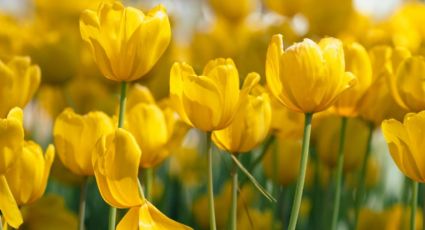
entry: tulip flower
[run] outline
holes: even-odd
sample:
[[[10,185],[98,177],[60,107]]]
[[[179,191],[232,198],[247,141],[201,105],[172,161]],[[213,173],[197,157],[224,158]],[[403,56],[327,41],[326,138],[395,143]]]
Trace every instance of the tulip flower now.
[[[16,106],[22,108],[30,101],[32,97],[35,93],[39,86],[41,78],[40,68],[35,65],[31,65],[30,57],[21,57],[17,56],[12,58],[9,62],[5,63],[0,60],[0,97],[4,99],[0,103],[0,118],[4,118],[11,109]]]
[[[422,157],[422,137],[423,139],[422,131],[425,130],[425,112],[421,112],[416,114],[410,113],[405,116],[403,123],[400,122],[394,119],[385,120],[382,124],[382,131],[388,145],[392,157],[399,169],[408,177],[415,181],[421,182],[425,182],[425,158]]]
[[[282,35],[278,34],[273,36],[267,51],[266,64],[266,75],[268,87],[274,96],[285,106],[291,110],[298,112],[305,113],[304,133],[302,149],[301,162],[295,195],[294,203],[289,224],[289,229],[294,230],[297,222],[299,209],[301,204],[303,190],[308,158],[308,151],[309,147],[312,117],[314,113],[322,111],[330,107],[341,93],[353,86],[357,81],[351,72],[346,72],[345,67],[344,52],[342,44],[338,39],[332,38],[324,38],[318,44],[306,38],[303,42],[297,43],[283,51],[283,44]]]
[[[157,105],[156,105],[154,100],[148,89],[142,86],[136,86],[137,88],[133,91],[145,91],[143,92],[138,92],[137,99],[140,101],[134,105],[128,106],[128,110],[126,115],[127,123],[127,130],[129,130],[135,138],[143,153],[141,159],[140,166],[144,168],[150,168],[154,167],[164,160],[168,156],[169,152],[165,147],[171,137],[172,131],[172,127],[168,127],[171,125],[167,120],[167,116],[163,110]],[[130,92],[129,100],[134,98]]]
[[[320,112],[330,107],[340,94],[354,85],[356,81],[352,73],[345,71],[344,51],[342,44],[339,40],[332,38],[328,38],[322,39],[318,44],[306,38],[303,42],[294,44],[284,51],[283,44],[282,35],[278,34],[273,36],[267,52],[266,67],[266,74],[268,87],[274,96],[284,105],[290,109],[297,112],[308,113]]]
[[[338,115],[348,117],[353,117],[358,115],[361,100],[364,94],[372,83],[372,68],[368,54],[366,50],[363,46],[358,43],[349,43],[344,46],[346,69],[351,72],[355,75],[357,80],[357,84],[342,93],[335,102],[333,108]]]
[[[425,111],[416,114],[410,113],[405,116],[403,123],[400,122],[394,119],[385,120],[382,124],[382,131],[388,145],[391,156],[398,167],[405,175],[413,180],[412,187],[411,210],[411,229],[415,229],[415,225],[414,220],[416,211],[418,191],[418,182],[425,182],[425,174],[424,159],[422,155],[423,143],[422,139],[423,137],[423,130],[425,130]]]
[[[9,185],[9,187],[18,205],[22,205],[29,204],[40,198],[43,194],[45,190],[50,170],[54,157],[54,149],[53,145],[49,145],[45,155],[44,155],[40,146],[32,141],[28,141],[24,143],[22,154],[13,165],[10,170],[7,171],[5,175]]]
[[[101,3],[97,12],[91,10],[87,10],[83,12],[80,18],[80,30],[83,40],[89,43],[95,61],[103,75],[110,80],[121,82],[127,82],[136,80],[144,76],[153,66],[164,52],[169,44],[171,36],[171,32],[170,25],[166,11],[164,7],[160,5],[150,10],[146,15],[141,11],[132,7],[125,7],[117,1],[113,3]]]
[[[7,224],[17,229],[21,225],[23,220],[15,199],[9,186],[5,175],[19,158],[22,153],[24,140],[23,119],[23,114],[21,109],[15,106],[9,113],[6,119],[0,119],[0,210]]]
[[[60,159],[65,166],[74,173],[80,175],[89,176],[94,174],[91,162],[92,156],[92,152],[96,143],[100,138],[103,135],[113,131],[113,124],[112,119],[102,112],[90,112],[85,115],[76,114],[72,109],[67,108],[56,119],[53,132],[56,149]]]
[[[102,136],[96,145],[92,159],[93,166],[97,184],[102,197],[109,205],[119,208],[131,208],[117,226],[117,230],[136,229],[191,229],[166,217],[143,197],[139,190],[138,174],[139,164],[142,153],[134,137],[127,131],[121,128],[117,128],[114,132]]]
[[[271,109],[270,100],[267,94],[263,88],[257,84],[260,79],[259,75],[255,73],[251,73],[246,78],[243,87],[251,87],[250,84],[255,84],[255,86],[247,96],[241,99],[241,105],[237,111],[233,122],[227,127],[225,129],[214,131],[212,135],[212,139],[219,148],[223,149],[235,154],[250,151],[262,142],[268,134],[270,128],[271,118]]]
[[[425,69],[425,60],[423,56],[415,56],[407,58],[401,62],[396,72],[390,81],[392,88],[392,94],[397,103],[401,106],[409,111],[416,112],[421,111],[425,109],[425,102],[424,98],[425,94],[425,91],[422,86],[423,82],[423,73]]]
[[[393,78],[391,75],[395,72],[393,71],[398,68],[399,64],[404,58],[403,56],[408,56],[408,54],[403,54],[403,51],[392,52],[391,48],[384,46],[379,46],[372,48],[369,52],[370,59],[371,61],[373,74],[372,79],[372,84],[365,93],[360,103],[359,114],[362,118],[372,123],[376,126],[380,125],[383,120],[390,118],[402,119],[404,115],[407,111],[400,106],[396,101],[394,85],[391,83]]]
[[[206,131],[220,130],[230,125],[239,106],[239,76],[234,62],[230,59],[219,58],[219,59],[211,60],[205,67],[202,75],[197,76],[192,67],[185,63],[175,63],[172,67],[170,75],[170,95],[177,108],[176,108],[182,119],[192,126],[199,129]]]

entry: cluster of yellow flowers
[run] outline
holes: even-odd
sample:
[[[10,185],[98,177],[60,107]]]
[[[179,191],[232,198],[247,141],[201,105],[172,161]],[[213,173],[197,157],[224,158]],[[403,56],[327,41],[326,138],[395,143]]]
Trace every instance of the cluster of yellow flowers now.
[[[425,4],[418,2],[406,3],[385,20],[377,22],[357,11],[351,0],[263,0],[266,9],[258,13],[255,0],[208,0],[215,17],[210,30],[195,31],[186,46],[172,40],[172,26],[178,26],[162,4],[155,6],[146,12],[117,1],[62,1],[34,0],[34,18],[28,21],[1,14],[0,23],[6,28],[0,32],[0,214],[0,228],[29,229],[87,228],[130,229],[279,229],[287,225],[289,230],[324,228],[337,229],[342,225],[355,229],[383,228],[418,229],[423,225],[418,199],[418,182],[425,182],[425,159],[421,154],[425,129],[425,89],[422,75],[425,71],[423,15]],[[382,162],[372,148],[373,138],[382,133],[394,162],[406,177],[402,201],[385,203],[382,210],[366,209],[368,193],[375,192],[377,196],[386,198],[382,191]],[[70,188],[79,187],[78,216],[68,210],[76,200],[63,194]],[[296,22],[301,18],[309,28],[301,33]],[[271,24],[266,17],[275,18]],[[88,225],[89,218],[95,226]],[[99,195],[109,207],[100,201]]]

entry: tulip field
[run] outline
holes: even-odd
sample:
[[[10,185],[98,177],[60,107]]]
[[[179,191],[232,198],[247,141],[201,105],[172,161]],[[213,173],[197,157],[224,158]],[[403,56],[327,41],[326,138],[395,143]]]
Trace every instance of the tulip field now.
[[[328,229],[332,230],[425,229],[425,80],[425,2],[417,0],[150,0],[143,1],[118,0],[3,0],[0,7],[0,229],[45,230],[171,230],[186,229],[233,230]]]

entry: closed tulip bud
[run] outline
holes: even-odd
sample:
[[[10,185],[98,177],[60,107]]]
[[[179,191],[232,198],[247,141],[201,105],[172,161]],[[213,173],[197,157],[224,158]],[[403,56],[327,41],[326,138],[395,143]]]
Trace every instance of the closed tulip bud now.
[[[319,112],[329,108],[340,94],[351,87],[355,84],[355,77],[349,72],[345,72],[344,50],[340,41],[334,38],[324,38],[317,44],[311,40],[306,39],[302,42],[294,44],[284,51],[283,44],[282,35],[278,34],[273,36],[268,48],[266,62],[266,71],[267,83],[272,93],[280,102],[293,111],[305,113],[312,112]]]
[[[39,86],[41,78],[40,68],[35,65],[31,65],[30,57],[13,57],[9,62],[5,63],[0,60],[0,97],[4,99],[0,103],[0,117],[4,118],[10,110],[14,107],[18,107],[23,108],[29,102]]]
[[[339,145],[337,141],[340,135],[340,131],[341,119],[335,115],[321,119],[317,124],[317,125],[313,131],[313,135],[316,142],[317,151],[321,161],[329,167],[334,169],[337,165],[337,161]],[[358,168],[362,162],[367,146],[367,141],[369,133],[369,127],[363,120],[352,118],[347,120],[347,130],[350,130],[350,135],[345,137],[344,154],[344,172],[350,172]]]
[[[385,120],[382,124],[382,131],[388,146],[391,155],[398,168],[408,177],[415,181],[421,182],[425,182],[425,158],[423,155],[423,130],[425,130],[425,111],[416,114],[410,113],[405,116],[403,123],[400,122],[394,119]]]
[[[20,108],[14,107],[9,113],[6,119],[0,119],[0,210],[4,218],[6,223],[14,228],[18,228],[23,222],[21,213],[10,189],[8,183],[4,174],[10,169],[20,156],[22,154],[24,138],[24,132],[22,124],[23,120],[23,114]]]
[[[97,12],[91,10],[87,10],[83,12],[80,18],[80,30],[82,38],[89,44],[96,63],[104,76],[109,79],[115,81],[134,81],[144,76],[153,66],[164,52],[169,44],[171,36],[171,32],[170,25],[166,11],[164,7],[160,5],[150,10],[146,15],[141,11],[132,7],[125,7],[118,1],[113,3],[101,3]]]
[[[182,119],[193,127],[206,131],[220,130],[230,125],[239,106],[239,98],[240,94],[239,85],[239,76],[234,62],[230,59],[219,58],[209,62],[205,67],[202,75],[196,75],[192,67],[185,63],[175,63],[172,67],[170,75],[170,95],[176,107],[176,109]]]
[[[168,142],[172,131],[167,122],[166,116],[162,110],[155,103],[152,96],[147,88],[143,87],[138,91],[145,91],[145,95],[140,92],[138,93],[140,102],[135,105],[127,112],[126,116],[127,122],[126,129],[130,131],[136,140],[143,153],[141,159],[141,167],[146,168],[150,168],[155,166],[161,162],[167,157],[169,152],[165,148],[165,146]]]
[[[243,19],[250,14],[253,10],[255,6],[255,1],[253,0],[236,0],[232,1],[220,0],[208,0],[216,14],[222,16],[230,21],[236,21],[236,22]]]
[[[92,153],[96,143],[100,138],[103,135],[113,131],[114,127],[112,119],[102,112],[90,112],[85,115],[76,114],[72,109],[68,108],[63,111],[56,119],[53,132],[54,140],[57,152],[63,164],[74,173],[80,175],[89,176],[94,174],[91,161],[92,157]]]
[[[252,89],[250,93],[243,98],[241,98],[241,105],[237,111],[233,122],[227,127],[225,129],[214,131],[211,138],[218,147],[231,153],[238,153],[247,152],[251,150],[261,143],[267,136],[270,128],[271,118],[271,109],[270,100],[264,89],[259,85],[257,85],[260,79],[259,75],[255,73],[252,73],[247,76],[243,87],[252,87],[253,84],[260,88],[258,89]]]
[[[44,155],[40,146],[32,141],[28,141],[24,143],[23,151],[20,157],[16,161],[9,171],[5,175],[9,185],[9,187],[13,194],[18,205],[24,205],[29,204],[40,198],[43,194],[46,188],[48,178],[50,170],[54,157],[54,149],[53,145],[49,145],[45,155]]]
[[[367,52],[363,46],[357,43],[352,43],[344,45],[346,69],[351,72],[356,76],[357,80],[357,84],[351,88],[345,91],[339,96],[335,102],[333,107],[336,113],[341,116],[352,117],[356,117],[359,111],[360,103],[361,99],[365,93],[372,83],[372,69],[369,57]]]
[[[399,65],[399,67],[392,80],[392,91],[394,98],[398,104],[409,111],[416,112],[420,111],[425,110],[425,90],[423,86],[423,74],[425,70],[425,60],[423,56],[414,56],[406,59]]]

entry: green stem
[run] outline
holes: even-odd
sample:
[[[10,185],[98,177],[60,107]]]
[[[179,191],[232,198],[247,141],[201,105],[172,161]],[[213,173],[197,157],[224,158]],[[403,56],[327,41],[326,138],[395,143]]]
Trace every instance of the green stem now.
[[[416,228],[416,211],[417,207],[418,191],[418,182],[414,181],[412,181],[412,196],[411,205],[410,222],[410,230],[415,230]]]
[[[308,160],[309,147],[311,131],[311,125],[313,114],[311,113],[306,113],[305,116],[304,131],[301,156],[301,163],[298,176],[296,188],[295,195],[290,218],[288,230],[295,230],[298,218],[299,211],[301,203],[302,197],[305,178]]]
[[[80,193],[79,210],[79,230],[84,230],[85,228],[84,220],[85,220],[86,201],[88,186],[88,179],[86,176],[83,181],[81,185]]]
[[[145,174],[146,192],[146,199],[151,200],[152,196],[152,191],[153,177],[153,168],[149,168],[145,169]]]
[[[2,230],[3,229],[2,216],[1,214],[0,216],[0,230]]]
[[[232,177],[232,191],[231,204],[230,223],[230,230],[236,230],[237,228],[237,197],[238,183],[238,179],[237,166],[235,162],[233,162]]]
[[[339,147],[337,159],[336,177],[335,190],[336,188],[333,205],[334,203],[333,211],[331,228],[332,230],[336,230],[337,226],[340,206],[341,197],[342,181],[343,172],[344,160],[344,152],[345,138],[347,123],[347,117],[342,117],[341,119],[340,136],[339,143]]]
[[[210,230],[216,230],[215,213],[214,201],[213,182],[213,176],[212,155],[211,134],[211,132],[208,132],[207,135],[206,145],[207,149],[207,154],[208,174],[208,202],[209,212]]]
[[[118,124],[118,128],[122,128],[124,123],[125,110],[126,102],[127,84],[128,83],[124,81],[122,82],[121,83],[121,87],[119,103],[119,107]],[[109,212],[109,221],[108,230],[115,230],[116,220],[116,215],[117,211],[116,208],[111,206]]]
[[[372,123],[369,123],[369,133],[367,141],[367,146],[365,154],[362,163],[359,176],[358,179],[358,190],[356,195],[355,206],[355,212],[354,229],[356,229],[357,228],[358,220],[360,209],[361,208],[364,197],[365,191],[365,179],[367,171],[367,166],[369,158],[371,152],[372,142],[373,130],[374,128]]]

